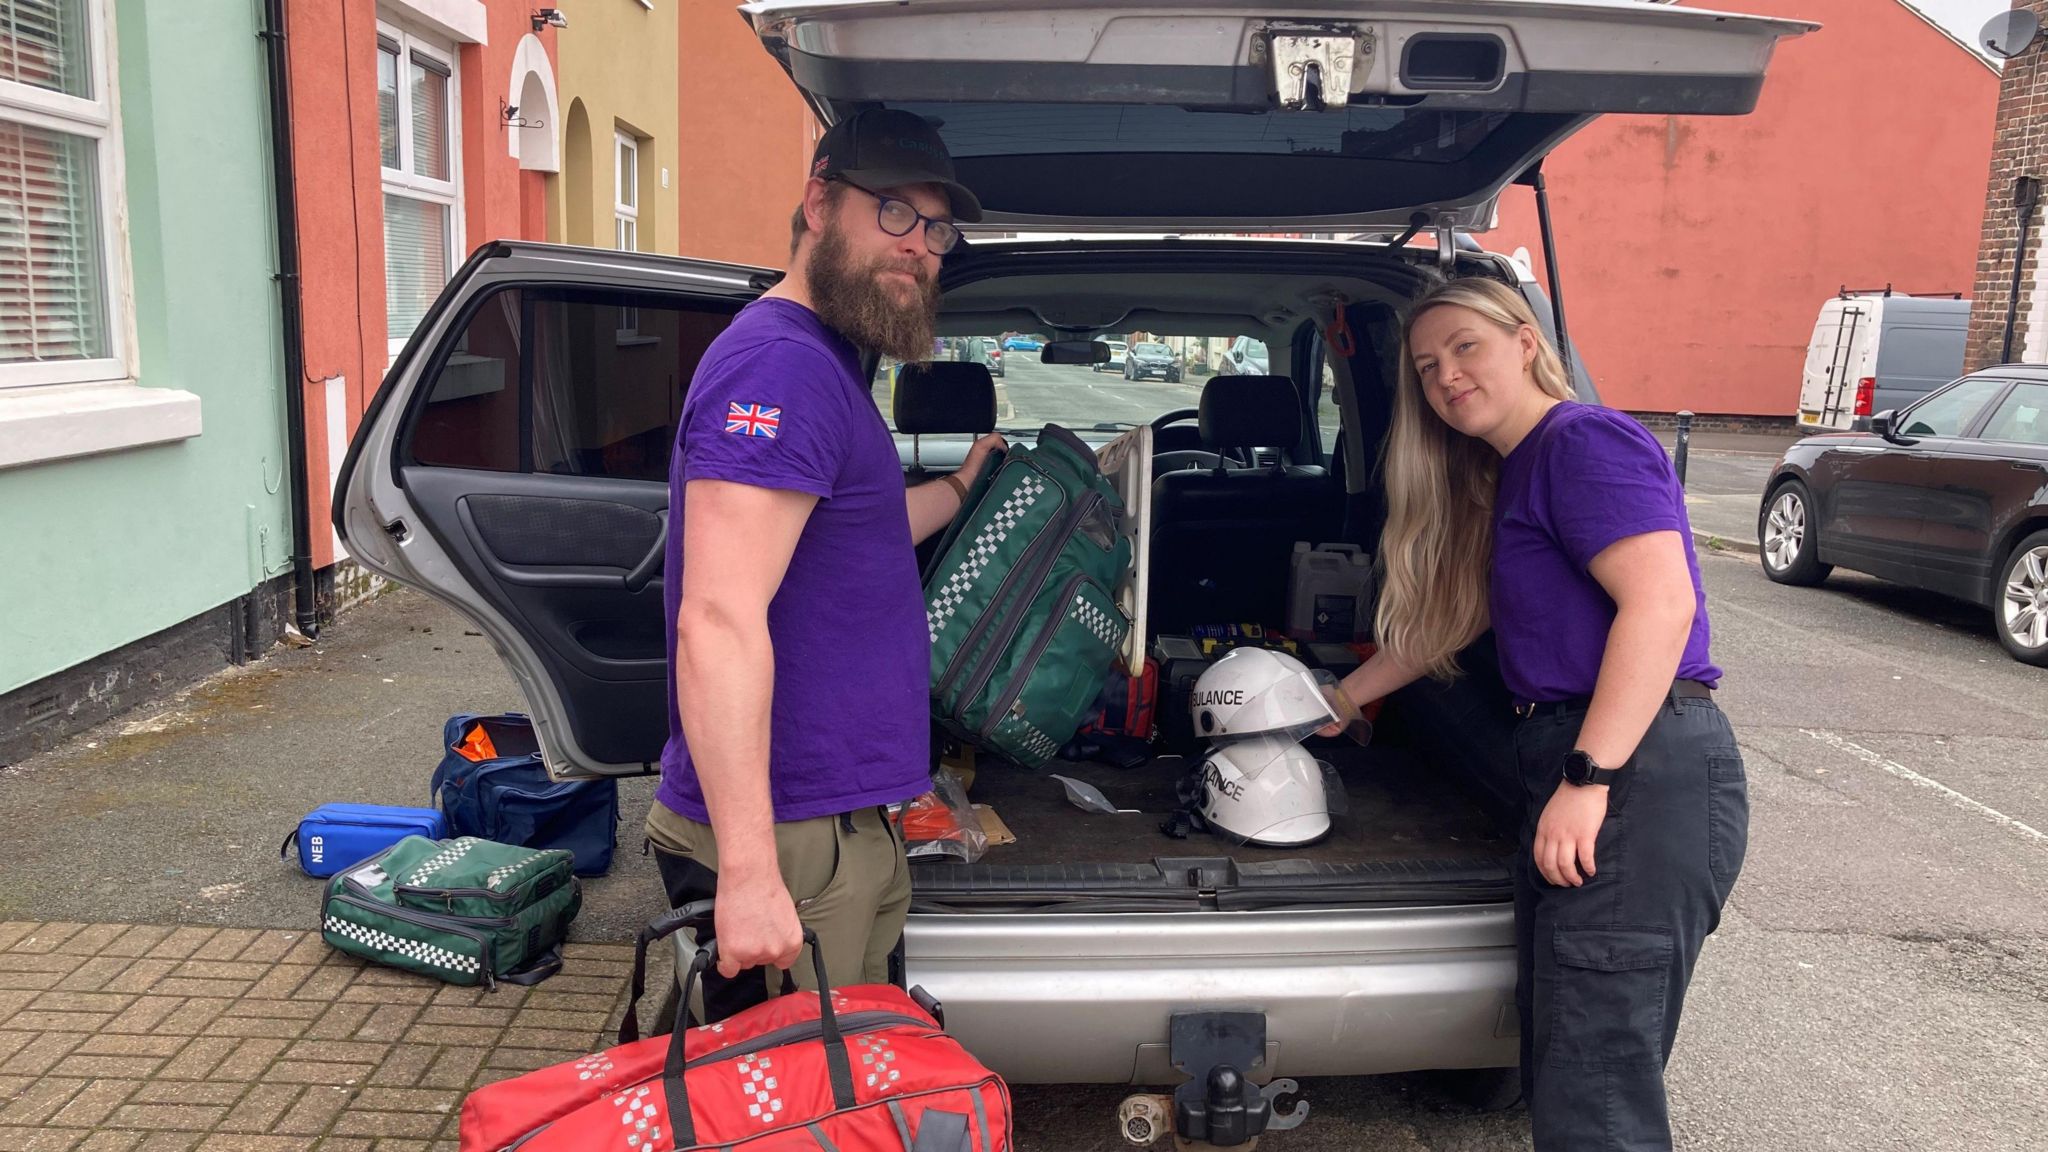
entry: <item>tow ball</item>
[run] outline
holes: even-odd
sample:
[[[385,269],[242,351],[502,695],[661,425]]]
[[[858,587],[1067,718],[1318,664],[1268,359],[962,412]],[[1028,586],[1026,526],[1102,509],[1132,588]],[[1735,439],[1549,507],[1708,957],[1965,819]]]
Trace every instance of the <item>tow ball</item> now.
[[[1298,1101],[1284,1110],[1280,1100],[1298,1094],[1300,1086],[1292,1079],[1276,1079],[1262,1087],[1253,1083],[1247,1075],[1263,1064],[1266,1048],[1264,1015],[1253,1012],[1180,1013],[1172,1018],[1170,1057],[1174,1065],[1190,1077],[1171,1094],[1136,1094],[1122,1101],[1116,1118],[1124,1140],[1135,1146],[1149,1146],[1171,1135],[1176,1149],[1233,1149],[1249,1152],[1263,1133],[1297,1128],[1308,1118],[1308,1103]]]

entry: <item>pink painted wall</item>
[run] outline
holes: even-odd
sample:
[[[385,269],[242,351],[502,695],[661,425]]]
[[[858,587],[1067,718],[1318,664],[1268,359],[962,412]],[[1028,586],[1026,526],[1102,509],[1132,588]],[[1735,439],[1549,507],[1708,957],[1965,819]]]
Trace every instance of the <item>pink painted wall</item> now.
[[[1628,410],[1792,416],[1805,349],[1820,303],[1844,285],[1969,293],[1974,276],[1998,88],[1997,73],[1895,0],[1746,0],[1740,11],[1820,21],[1822,30],[1780,44],[1756,110],[1747,117],[1606,117],[1566,142],[1546,164],[1569,327],[1607,403]],[[1517,187],[1502,198],[1501,227],[1480,241],[1497,252],[1527,246],[1540,279],[1545,277],[1532,193]]]

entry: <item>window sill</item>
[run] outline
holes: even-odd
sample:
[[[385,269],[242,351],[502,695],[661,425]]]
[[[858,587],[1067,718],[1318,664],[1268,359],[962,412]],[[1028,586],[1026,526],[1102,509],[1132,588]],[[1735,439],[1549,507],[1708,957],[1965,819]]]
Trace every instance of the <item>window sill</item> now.
[[[183,440],[201,434],[200,397],[182,390],[142,387],[127,381],[103,383],[0,389],[0,469]]]

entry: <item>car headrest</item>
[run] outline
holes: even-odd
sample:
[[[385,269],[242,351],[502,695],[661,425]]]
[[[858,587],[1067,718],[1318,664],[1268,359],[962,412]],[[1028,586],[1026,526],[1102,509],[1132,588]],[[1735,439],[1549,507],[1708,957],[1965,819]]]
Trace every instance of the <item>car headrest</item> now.
[[[1287,450],[1297,447],[1301,436],[1299,401],[1292,379],[1281,375],[1239,375],[1214,376],[1204,387],[1199,403],[1199,428],[1203,443],[1210,448],[1269,448]]]
[[[903,435],[980,434],[996,429],[997,406],[994,382],[986,366],[972,362],[941,362],[904,364],[896,377],[892,412],[896,430]]]

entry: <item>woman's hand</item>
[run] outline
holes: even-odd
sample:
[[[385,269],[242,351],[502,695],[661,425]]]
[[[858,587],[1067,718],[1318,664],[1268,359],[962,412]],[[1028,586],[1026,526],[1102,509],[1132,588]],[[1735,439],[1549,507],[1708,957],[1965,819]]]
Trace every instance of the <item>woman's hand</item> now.
[[[1605,785],[1578,785],[1562,781],[1543,809],[1534,839],[1533,863],[1551,885],[1577,887],[1595,875],[1595,840],[1607,814],[1609,787]]]

